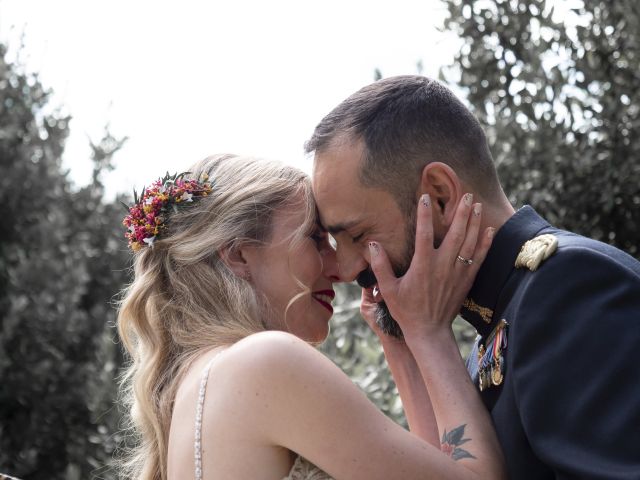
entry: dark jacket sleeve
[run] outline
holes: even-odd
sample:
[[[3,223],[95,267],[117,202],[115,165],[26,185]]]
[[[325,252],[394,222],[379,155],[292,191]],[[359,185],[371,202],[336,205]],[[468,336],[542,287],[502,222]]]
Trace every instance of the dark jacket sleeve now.
[[[528,274],[527,281],[509,337],[509,346],[516,399],[525,433],[535,454],[555,472],[557,479],[640,479],[640,316],[640,280],[636,272],[596,250],[579,247],[568,247],[560,250],[535,272]]]

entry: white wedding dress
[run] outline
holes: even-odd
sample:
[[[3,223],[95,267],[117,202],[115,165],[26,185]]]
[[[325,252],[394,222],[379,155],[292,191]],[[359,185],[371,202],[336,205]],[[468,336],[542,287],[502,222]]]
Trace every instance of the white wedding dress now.
[[[216,354],[208,363],[203,372],[201,379],[197,407],[195,430],[195,480],[202,480],[202,451],[201,440],[202,418],[203,408],[207,382],[211,365],[217,356]],[[299,455],[294,462],[288,476],[281,480],[334,480],[334,479],[314,465]]]
[[[334,480],[329,475],[302,457],[298,456],[296,459],[288,476],[282,479],[285,480]]]

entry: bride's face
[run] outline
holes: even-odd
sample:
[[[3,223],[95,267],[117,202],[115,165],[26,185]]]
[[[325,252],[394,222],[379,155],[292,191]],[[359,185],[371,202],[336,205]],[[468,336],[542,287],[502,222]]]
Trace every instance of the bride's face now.
[[[246,259],[250,269],[251,281],[258,292],[265,295],[271,308],[271,315],[268,315],[267,324],[270,329],[287,331],[309,342],[321,342],[327,337],[329,329],[329,320],[333,312],[331,301],[334,296],[332,284],[339,279],[335,252],[329,242],[327,233],[315,224],[299,241],[291,242],[305,221],[305,208],[295,204],[275,212],[273,219],[271,235],[266,245],[251,248],[246,254]]]

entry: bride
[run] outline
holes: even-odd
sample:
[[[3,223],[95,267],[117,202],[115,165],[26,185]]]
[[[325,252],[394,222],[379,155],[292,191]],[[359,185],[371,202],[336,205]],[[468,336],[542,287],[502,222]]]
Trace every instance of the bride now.
[[[412,479],[505,478],[501,453],[488,415],[469,378],[451,332],[451,323],[491,242],[478,234],[479,219],[470,214],[471,207],[461,202],[455,223],[465,233],[465,245],[475,251],[473,268],[458,268],[451,259],[461,250],[462,240],[447,239],[435,250],[430,242],[431,211],[427,200],[419,203],[415,260],[404,278],[395,279],[380,244],[371,243],[371,263],[381,291],[408,340],[391,339],[378,331],[373,318],[373,292],[364,290],[362,315],[380,337],[402,397],[412,432],[407,431],[380,412],[337,366],[313,347],[326,338],[332,313],[333,283],[340,281],[334,250],[317,219],[309,179],[299,170],[277,163],[221,154],[204,160],[183,176],[164,177],[137,198],[124,222],[134,257],[134,280],[123,294],[117,328],[132,360],[122,383],[137,441],[122,467],[127,478],[156,480],[209,479]],[[428,283],[430,276],[441,279],[438,285]],[[429,311],[422,310],[426,298]]]

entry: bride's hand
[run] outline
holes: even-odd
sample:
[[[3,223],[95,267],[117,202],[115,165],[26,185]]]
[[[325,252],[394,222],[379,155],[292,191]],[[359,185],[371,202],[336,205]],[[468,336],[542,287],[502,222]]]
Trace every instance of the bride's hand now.
[[[391,313],[399,324],[407,342],[420,339],[426,339],[435,332],[451,328],[451,324],[459,310],[487,253],[492,241],[494,230],[490,227],[479,235],[481,219],[481,204],[473,204],[471,194],[466,194],[459,203],[452,223],[440,246],[434,249],[433,240],[432,206],[428,195],[423,196],[418,206],[415,246],[415,252],[410,266],[405,275],[399,278],[395,276],[386,253],[380,244],[373,241],[369,243],[372,269],[378,281],[378,288]]]

